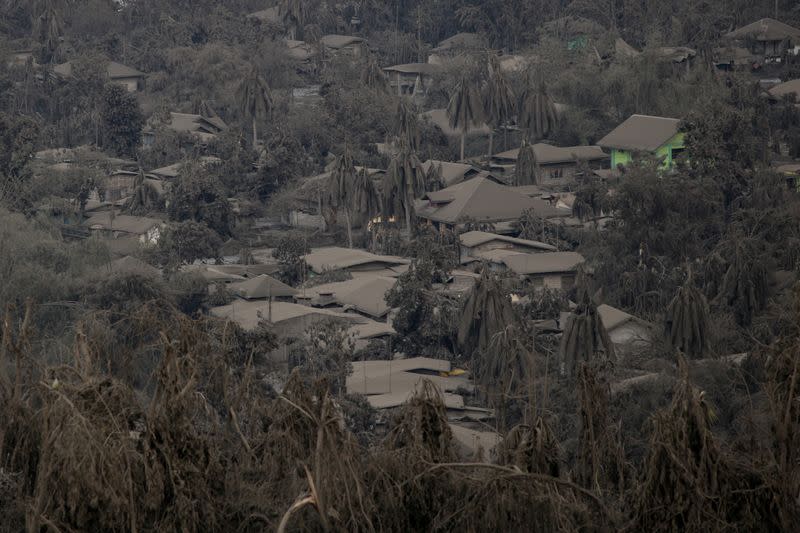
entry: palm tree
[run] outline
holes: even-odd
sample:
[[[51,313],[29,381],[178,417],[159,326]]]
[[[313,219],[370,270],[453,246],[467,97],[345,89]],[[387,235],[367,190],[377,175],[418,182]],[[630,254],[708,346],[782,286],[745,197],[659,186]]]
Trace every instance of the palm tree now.
[[[489,78],[484,88],[483,105],[488,123],[491,127],[489,142],[488,160],[492,161],[493,149],[494,130],[504,126],[510,122],[515,113],[515,96],[510,84],[500,68],[499,60],[496,55],[492,54],[489,59]]]
[[[336,159],[335,163],[328,182],[328,188],[326,193],[325,202],[334,213],[338,213],[340,210],[344,211],[346,221],[349,247],[353,248],[352,229],[352,223],[350,213],[351,195],[352,187],[356,177],[356,172],[352,158],[347,147],[345,147],[344,153]]]
[[[479,93],[469,78],[465,74],[456,86],[447,108],[447,114],[451,128],[461,129],[460,159],[464,161],[465,153],[465,145],[466,137],[470,127],[479,124],[483,119],[484,112],[483,107]]]
[[[266,81],[258,72],[254,66],[249,75],[241,81],[238,91],[238,98],[241,111],[243,115],[248,116],[252,118],[253,137],[253,147],[256,147],[258,138],[257,125],[258,119],[267,117],[271,112],[273,108],[273,101],[271,91]]]
[[[521,146],[518,153],[517,162],[515,169],[515,181],[517,186],[528,185],[535,185],[539,184],[539,164],[533,146],[523,139]]]
[[[708,348],[709,322],[709,308],[707,298],[695,286],[690,272],[684,284],[677,290],[675,295],[667,307],[665,321],[665,335],[672,348],[680,351],[692,358],[700,358]]]
[[[370,56],[365,63],[361,73],[360,80],[362,85],[368,87],[380,94],[385,94],[389,92],[389,88],[386,77],[384,73],[378,64],[374,56]]]
[[[63,32],[63,22],[61,14],[59,10],[54,2],[49,1],[41,3],[41,10],[35,20],[34,27],[35,35],[42,45],[46,54],[46,62],[52,62],[55,58],[57,49],[60,45],[61,36]]]
[[[135,181],[133,193],[124,206],[124,211],[133,215],[144,215],[158,207],[161,201],[161,197],[155,187],[145,179],[144,171],[140,169]]]
[[[560,348],[561,374],[571,376],[576,374],[579,363],[595,361],[598,357],[613,360],[615,356],[614,347],[602,322],[596,306],[590,297],[588,291],[583,290],[581,300],[575,309],[570,313],[563,330]]]
[[[412,217],[414,199],[425,192],[425,172],[415,152],[401,142],[401,150],[393,157],[383,183],[384,209],[386,216],[395,215],[402,211],[404,213],[408,238],[411,239],[413,234]]]
[[[308,14],[308,6],[309,2],[306,0],[281,0],[279,7],[279,12],[284,22],[289,28],[289,35],[290,39],[296,39],[298,36],[298,30],[304,27]]]
[[[479,279],[473,287],[465,303],[460,322],[457,337],[459,345],[468,355],[477,353],[485,355],[495,335],[504,330],[508,325],[513,323],[513,313],[510,300],[503,292],[496,278],[490,275],[487,269],[484,269]]]
[[[429,192],[437,191],[446,188],[446,184],[444,181],[442,174],[442,167],[441,163],[435,163],[431,162],[425,176],[425,190]]]
[[[519,127],[525,131],[528,140],[536,140],[544,138],[555,129],[558,119],[556,108],[547,91],[544,81],[540,81],[535,89],[531,81],[521,96],[519,112]]]
[[[380,197],[373,181],[366,168],[362,168],[356,173],[351,192],[349,206],[353,213],[358,215],[359,219],[357,222],[364,224],[368,224],[375,215],[379,213],[381,206]]]
[[[396,118],[398,136],[400,140],[401,144],[405,144],[409,149],[417,151],[419,142],[419,122],[417,113],[412,104],[406,99],[399,99],[397,109],[397,120]]]

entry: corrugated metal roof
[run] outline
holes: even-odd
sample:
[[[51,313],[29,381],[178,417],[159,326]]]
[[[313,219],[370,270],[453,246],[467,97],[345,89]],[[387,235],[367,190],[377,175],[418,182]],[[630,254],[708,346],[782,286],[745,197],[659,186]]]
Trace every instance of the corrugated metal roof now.
[[[597,143],[600,147],[626,150],[655,151],[678,133],[680,121],[679,119],[634,114]]]

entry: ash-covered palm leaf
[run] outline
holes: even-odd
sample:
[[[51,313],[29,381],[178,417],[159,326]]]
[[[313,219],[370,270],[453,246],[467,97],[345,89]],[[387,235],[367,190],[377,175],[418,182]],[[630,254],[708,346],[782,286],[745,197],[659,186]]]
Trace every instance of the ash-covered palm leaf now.
[[[492,159],[493,151],[494,131],[508,124],[515,115],[516,107],[516,99],[511,85],[501,69],[498,57],[493,54],[489,56],[489,78],[484,88],[483,97],[483,107],[487,122],[491,126],[488,159]]]
[[[383,72],[374,56],[370,56],[368,60],[366,61],[362,70],[360,78],[361,84],[381,94],[389,93],[389,87],[385,73]]]
[[[144,215],[161,206],[162,202],[161,196],[153,184],[148,182],[145,178],[144,172],[141,169],[135,181],[133,193],[124,206],[124,212],[134,215]]]
[[[559,352],[562,375],[575,376],[581,362],[588,363],[599,360],[613,361],[615,357],[614,347],[603,324],[595,304],[590,297],[588,291],[584,290],[579,303],[574,310],[570,313],[564,326]]]
[[[539,184],[539,166],[533,146],[525,140],[523,140],[518,153],[517,163],[515,169],[515,182],[517,186],[528,185],[535,185]]]
[[[667,307],[665,323],[665,336],[671,347],[692,358],[701,358],[708,347],[709,325],[709,307],[706,297],[696,288],[690,275],[682,286],[677,290],[675,295]]]
[[[535,87],[531,81],[521,96],[520,102],[518,126],[526,132],[527,139],[532,141],[544,138],[554,130],[558,122],[558,117],[554,102],[549,95],[544,81],[540,81]]]
[[[514,317],[510,299],[503,291],[497,279],[485,269],[471,291],[464,305],[458,331],[458,343],[465,354],[472,354],[476,352],[486,354],[495,335],[504,330],[508,325],[513,323]]]
[[[525,472],[548,475],[558,478],[560,473],[561,452],[554,432],[542,417],[538,417],[533,425],[520,424],[511,429],[498,447],[498,455],[500,464],[515,466]]]
[[[244,78],[239,86],[237,95],[241,113],[243,116],[250,117],[252,121],[253,137],[253,146],[256,146],[258,138],[257,126],[257,122],[259,118],[263,119],[271,113],[274,105],[271,91],[265,79],[260,75],[255,67],[253,67],[247,77]]]
[[[344,153],[336,158],[331,174],[328,180],[328,184],[324,199],[324,203],[333,213],[335,219],[335,214],[343,212],[345,216],[347,226],[349,247],[353,248],[352,235],[352,226],[350,214],[350,205],[353,187],[356,177],[356,171],[348,148],[346,147]]]
[[[470,128],[480,124],[484,116],[483,104],[479,93],[473,81],[468,77],[464,75],[456,86],[451,97],[446,111],[449,121],[450,127],[461,131],[461,136],[460,159],[464,160],[464,155],[466,137]]]
[[[351,192],[350,203],[350,207],[354,215],[354,219],[358,219],[358,223],[365,224],[381,211],[381,204],[380,197],[373,181],[366,168],[362,168],[356,173]]]
[[[429,192],[437,191],[446,188],[447,186],[443,178],[442,167],[441,163],[431,163],[425,176],[425,190]]]
[[[425,185],[425,172],[421,162],[414,152],[404,145],[392,160],[383,182],[383,193],[384,213],[385,217],[404,215],[409,239],[413,231],[412,219],[414,199],[424,193]]]
[[[396,115],[396,127],[397,135],[400,140],[400,144],[414,151],[418,149],[419,141],[419,120],[415,109],[412,103],[405,99],[400,99],[398,103]]]

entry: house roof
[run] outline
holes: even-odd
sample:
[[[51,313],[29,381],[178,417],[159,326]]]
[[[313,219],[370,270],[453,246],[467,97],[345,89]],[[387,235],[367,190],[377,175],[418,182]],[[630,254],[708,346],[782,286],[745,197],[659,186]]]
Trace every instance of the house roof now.
[[[780,41],[787,38],[796,37],[800,37],[800,30],[784,23],[771,18],[764,18],[728,33],[723,37],[729,39],[738,39],[749,38],[761,41]]]
[[[630,322],[635,322],[650,328],[651,324],[637,317],[627,313],[617,308],[604,304],[600,304],[597,308],[598,315],[607,331],[610,332],[619,327]],[[569,313],[565,311],[561,313],[560,323],[564,324]],[[570,307],[575,306],[571,302]]]
[[[278,266],[274,264],[254,264],[250,265],[228,264],[215,265],[199,264],[193,265],[186,265],[181,269],[186,272],[194,272],[206,279],[209,283],[222,282],[230,282],[241,281],[264,274],[272,274],[278,270]]]
[[[390,325],[384,322],[379,322],[372,320],[368,320],[364,323],[351,326],[348,330],[349,333],[358,339],[372,339],[392,335],[396,333],[395,329]]]
[[[292,40],[286,40],[285,43],[288,49],[287,55],[291,58],[300,61],[305,61],[311,58],[314,54],[312,47],[304,41]]]
[[[545,243],[524,239],[516,238],[498,234],[480,231],[472,231],[461,234],[459,237],[461,245],[466,247],[471,248],[493,241],[500,241],[536,249],[548,251],[557,251],[556,247]]]
[[[91,229],[111,230],[139,235],[146,234],[152,227],[163,225],[162,221],[157,219],[144,217],[120,214],[116,214],[112,219],[112,213],[111,211],[97,213],[82,223],[83,225]]]
[[[331,34],[320,37],[320,42],[326,47],[334,49],[341,49],[353,44],[356,44],[364,42],[364,38],[353,36]]]
[[[642,115],[634,114],[599,141],[598,145],[605,148],[611,148],[627,150],[655,151],[678,133],[680,119]]]
[[[788,94],[795,94],[800,100],[800,79],[787,81],[774,86],[768,90],[769,95],[779,99]]]
[[[428,120],[442,131],[446,135],[452,137],[456,137],[461,135],[461,130],[450,127],[450,121],[447,115],[446,109],[432,109],[421,114],[421,117]],[[487,124],[483,123],[470,126],[467,132],[467,136],[483,135],[487,135],[492,131]]]
[[[178,162],[173,164],[150,171],[150,174],[166,178],[174,178],[178,176],[180,171],[184,164],[184,162]],[[201,156],[198,160],[203,167],[216,163],[220,163],[221,159],[215,156]]]
[[[439,72],[441,70],[439,66],[428,63],[410,63],[408,64],[403,64],[384,67],[383,70],[387,72],[397,72],[405,74],[418,74],[432,76]]]
[[[432,51],[434,53],[465,49],[480,49],[485,47],[486,45],[483,38],[479,34],[466,32],[461,32],[441,41]]]
[[[130,255],[127,255],[118,259],[112,261],[104,265],[103,269],[115,273],[135,274],[149,278],[160,278],[161,274],[160,270]]]
[[[520,275],[527,275],[572,272],[586,260],[577,252],[548,252],[532,254],[509,250],[492,250],[485,252],[479,252],[475,253],[476,258],[499,264],[503,264],[513,272]]]
[[[109,61],[107,65],[107,75],[112,80],[126,78],[143,77],[144,73],[132,68],[117,62]],[[70,77],[72,74],[72,63],[69,61],[53,67],[53,71],[63,77]]]
[[[563,163],[575,161],[576,159],[580,161],[591,161],[607,159],[610,157],[598,146],[584,146],[560,147],[544,143],[537,143],[532,146],[538,163],[542,165]],[[518,160],[519,148],[515,148],[492,156],[497,159],[513,161]]]
[[[382,408],[392,407],[403,404],[414,392],[417,386],[425,379],[429,380],[443,393],[454,392],[460,388],[473,389],[465,375],[451,376],[452,366],[449,361],[424,357],[415,357],[406,359],[359,361],[353,361],[352,366],[353,371],[346,381],[348,393],[365,394],[370,403],[374,402]]]
[[[241,297],[247,299],[263,299],[271,297],[279,298],[292,296],[297,294],[297,290],[274,278],[265,273],[245,281],[235,283],[230,286],[231,290]]]
[[[227,124],[223,120],[218,117],[207,117],[197,114],[193,114],[170,112],[170,120],[165,126],[175,131],[189,133],[197,136],[204,140],[208,140],[213,138],[222,131],[228,128]],[[145,131],[151,131],[148,125]]]
[[[479,173],[480,170],[471,165],[462,163],[451,162],[435,160],[426,160],[422,165],[423,170],[427,173],[432,165],[436,165],[441,168],[441,176],[447,186],[459,183],[472,176]]]
[[[366,320],[358,315],[335,312],[325,309],[314,308],[298,304],[280,301],[271,303],[257,300],[249,301],[238,300],[228,305],[211,308],[209,313],[215,317],[229,320],[235,322],[245,329],[250,330],[256,329],[261,321],[267,322],[276,325],[300,317],[314,316],[321,320],[332,318],[353,322],[362,322]],[[269,322],[270,306],[272,319]]]
[[[615,40],[614,49],[616,55],[620,57],[626,57],[631,58],[638,57],[641,53],[623,39],[619,37]]]
[[[430,220],[452,224],[462,223],[468,220],[487,222],[495,222],[517,220],[526,209],[534,209],[545,218],[558,215],[558,211],[545,202],[534,199],[484,177],[476,177],[466,181],[435,192],[427,193],[422,201],[418,202],[417,215]]]
[[[351,308],[374,317],[381,317],[386,315],[390,310],[385,298],[387,292],[394,286],[397,281],[395,277],[377,276],[373,275],[354,278],[350,280],[319,285],[305,290],[305,296],[318,297],[322,295],[330,295],[333,301],[340,305]]]
[[[315,273],[322,273],[328,270],[346,269],[356,267],[361,267],[369,265],[374,266],[378,269],[400,265],[410,264],[410,260],[399,257],[376,255],[365,250],[336,247],[317,248],[303,258]]]
[[[697,54],[696,50],[686,47],[659,47],[652,50],[652,52],[656,57],[665,61],[671,61],[675,63],[680,63],[689,59],[694,58]]]

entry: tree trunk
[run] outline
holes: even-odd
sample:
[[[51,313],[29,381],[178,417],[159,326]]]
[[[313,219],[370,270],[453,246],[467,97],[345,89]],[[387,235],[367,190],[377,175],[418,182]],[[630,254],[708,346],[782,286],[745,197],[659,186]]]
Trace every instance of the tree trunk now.
[[[410,242],[413,236],[411,220],[411,213],[410,198],[407,197],[411,195],[407,195],[406,202],[404,202],[404,207],[406,223],[407,233],[408,239]]]
[[[253,116],[252,129],[253,127],[253,148],[255,151],[257,144],[257,118],[255,114]]]
[[[345,209],[345,216],[347,229],[348,241],[349,248],[353,248],[352,226],[351,221],[350,213],[349,209]]]
[[[491,166],[491,159],[493,155],[494,135],[494,129],[492,128],[490,129],[489,138],[489,147],[487,160],[487,164]]]
[[[463,161],[465,156],[465,146],[466,134],[466,130],[462,130],[461,140],[460,145],[460,161]]]

